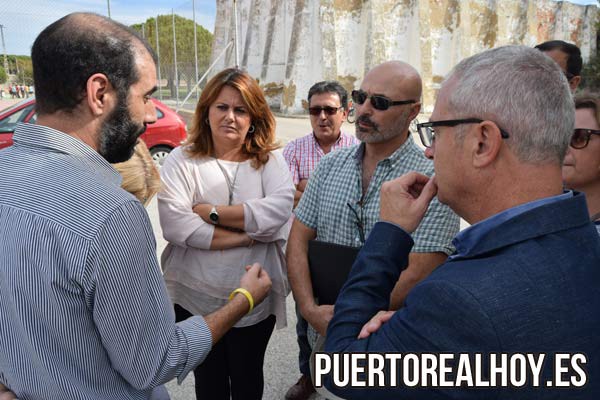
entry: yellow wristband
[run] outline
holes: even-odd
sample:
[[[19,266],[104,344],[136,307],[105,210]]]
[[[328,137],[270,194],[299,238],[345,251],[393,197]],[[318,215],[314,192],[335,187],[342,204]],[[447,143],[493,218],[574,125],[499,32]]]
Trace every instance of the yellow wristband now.
[[[240,293],[244,295],[247,299],[249,303],[249,307],[248,314],[253,311],[254,305],[254,301],[252,296],[249,291],[243,288],[238,288],[234,290],[233,290],[229,296],[229,300],[232,300],[234,296],[238,293]]]

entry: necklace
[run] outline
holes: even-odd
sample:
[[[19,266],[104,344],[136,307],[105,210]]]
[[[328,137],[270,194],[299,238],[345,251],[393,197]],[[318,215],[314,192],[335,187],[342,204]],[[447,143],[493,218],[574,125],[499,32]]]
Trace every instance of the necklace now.
[[[232,205],[233,191],[235,185],[239,168],[240,163],[237,163],[233,179],[233,183],[231,180],[226,170],[219,161],[219,160],[215,158],[217,164],[222,173],[223,174],[227,184],[229,193],[228,200],[228,205]]]

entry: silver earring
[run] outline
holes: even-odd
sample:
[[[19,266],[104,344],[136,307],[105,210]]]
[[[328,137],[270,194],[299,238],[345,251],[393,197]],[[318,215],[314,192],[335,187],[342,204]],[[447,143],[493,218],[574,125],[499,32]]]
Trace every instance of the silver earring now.
[[[255,132],[255,127],[253,124],[250,126],[250,130],[249,128],[248,133],[252,133],[251,134]]]
[[[210,125],[209,122],[208,118],[205,118],[205,121],[206,125]]]

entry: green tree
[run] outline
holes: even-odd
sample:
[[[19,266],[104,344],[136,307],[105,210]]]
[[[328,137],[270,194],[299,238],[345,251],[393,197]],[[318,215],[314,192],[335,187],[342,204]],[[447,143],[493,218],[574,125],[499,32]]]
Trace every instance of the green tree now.
[[[195,82],[194,30],[194,21],[175,14],[175,28],[177,52],[178,81],[185,81],[189,93]],[[161,77],[167,80],[167,84],[173,98],[176,92],[175,85],[175,76],[173,42],[173,15],[158,15],[158,41],[160,56]],[[198,55],[198,68],[200,76],[210,64],[213,36],[210,32],[200,25],[196,23]],[[134,24],[132,28],[143,34],[153,48],[157,51],[156,34],[156,18],[148,18],[144,24]]]
[[[2,66],[0,66],[0,84],[2,84],[6,83],[8,77],[6,72]]]

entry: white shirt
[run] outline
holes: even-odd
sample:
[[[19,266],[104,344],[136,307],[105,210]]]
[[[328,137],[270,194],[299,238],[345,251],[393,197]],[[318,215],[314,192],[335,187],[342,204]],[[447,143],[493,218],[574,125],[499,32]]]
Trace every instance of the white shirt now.
[[[190,158],[180,146],[170,154],[161,170],[163,188],[158,196],[158,209],[164,237],[169,243],[162,257],[162,265],[166,284],[173,301],[196,315],[207,315],[227,303],[230,292],[239,286],[246,265],[258,262],[266,269],[272,281],[272,288],[269,296],[249,315],[243,318],[235,327],[241,327],[256,324],[272,314],[276,316],[278,329],[286,326],[285,299],[290,290],[285,262],[284,250],[289,230],[288,222],[290,218],[293,204],[294,189],[287,165],[280,151],[271,152],[267,163],[258,170],[252,167],[250,159],[241,163],[219,160],[220,164],[229,175],[230,182],[234,183],[232,204],[244,204],[244,231],[257,242],[251,247],[241,247],[224,250],[209,250],[215,226],[205,221],[191,210],[194,205],[200,203],[227,205],[229,200],[229,186],[215,158],[210,157]]]

